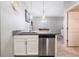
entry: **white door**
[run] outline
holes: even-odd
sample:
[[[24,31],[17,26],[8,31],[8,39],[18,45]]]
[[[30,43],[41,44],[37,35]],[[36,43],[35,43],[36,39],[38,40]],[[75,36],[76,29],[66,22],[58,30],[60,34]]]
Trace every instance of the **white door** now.
[[[27,44],[26,39],[15,39],[14,46],[14,55],[26,55],[27,51],[26,48],[27,50]]]
[[[69,12],[68,15],[68,46],[79,46],[79,12]]]

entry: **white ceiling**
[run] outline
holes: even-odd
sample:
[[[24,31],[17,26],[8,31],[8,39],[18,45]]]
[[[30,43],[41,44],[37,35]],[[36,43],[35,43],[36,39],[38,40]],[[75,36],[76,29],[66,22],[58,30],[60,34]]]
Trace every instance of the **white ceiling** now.
[[[79,3],[79,1],[65,1],[64,4],[64,9],[66,10],[72,6],[76,3]]]
[[[45,16],[48,16],[48,17],[62,17],[64,15],[64,10],[65,8],[64,8],[65,6],[64,5],[65,4],[64,1],[44,1]],[[31,13],[32,13],[33,16],[38,16],[38,17],[43,15],[43,1],[32,1],[32,2],[31,1],[24,1],[24,2],[22,2],[28,11]],[[68,5],[66,6],[67,9]],[[31,3],[32,3],[32,6],[31,6]],[[66,4],[68,3],[66,2]],[[70,3],[69,3],[70,4]],[[32,7],[32,8],[31,8]]]

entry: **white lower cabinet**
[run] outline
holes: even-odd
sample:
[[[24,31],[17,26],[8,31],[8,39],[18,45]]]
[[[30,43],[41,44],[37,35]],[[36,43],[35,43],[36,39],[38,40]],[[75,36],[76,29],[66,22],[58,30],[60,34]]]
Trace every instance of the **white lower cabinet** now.
[[[38,55],[38,40],[36,39],[28,39],[27,42],[27,55]]]
[[[27,47],[26,43],[26,40],[24,39],[15,39],[14,44],[14,55],[26,55],[27,50],[26,45]]]
[[[31,35],[27,36],[29,35],[22,36],[24,35],[20,36],[22,35],[17,35],[15,36],[14,37],[14,55],[17,55],[15,56],[20,55],[27,55],[25,56],[30,55],[38,55],[38,35],[35,35],[35,38],[33,34],[33,36]],[[29,36],[30,36],[30,37],[29,38]],[[33,38],[32,39],[32,37],[33,37]]]

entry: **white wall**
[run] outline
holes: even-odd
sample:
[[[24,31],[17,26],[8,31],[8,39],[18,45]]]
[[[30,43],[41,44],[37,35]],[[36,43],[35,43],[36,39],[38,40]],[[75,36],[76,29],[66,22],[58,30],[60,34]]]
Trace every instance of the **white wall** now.
[[[0,57],[1,55],[1,15],[0,17]],[[0,16],[1,14],[1,9],[0,10]],[[0,6],[1,7],[1,4]]]
[[[50,16],[52,17],[52,16],[60,16],[61,17],[63,16],[63,13],[64,13],[64,1],[44,1],[44,8],[45,10],[44,11],[45,11],[45,15],[50,17]],[[28,11],[33,14],[32,15],[36,17],[36,16],[38,17],[40,16],[43,15],[42,11],[43,12],[43,1],[32,1],[32,6],[31,6],[31,1],[23,1],[24,4],[25,4],[26,7],[28,7]],[[31,8],[32,7],[32,8]]]
[[[13,54],[13,45],[12,32],[14,30],[23,30],[25,26],[25,18],[24,9],[22,8],[21,10],[17,11],[13,10],[13,9],[10,2],[0,2],[1,7],[0,5],[1,11],[1,56],[12,56]],[[20,7],[22,7],[21,5]]]
[[[42,19],[41,17],[34,17],[33,20],[33,30],[36,30],[37,31],[39,27],[41,27],[39,28],[45,27],[49,28],[52,33],[60,33],[60,31],[63,26],[63,19],[65,18],[61,17],[48,17],[44,20],[47,20],[47,24],[44,24],[40,23]]]

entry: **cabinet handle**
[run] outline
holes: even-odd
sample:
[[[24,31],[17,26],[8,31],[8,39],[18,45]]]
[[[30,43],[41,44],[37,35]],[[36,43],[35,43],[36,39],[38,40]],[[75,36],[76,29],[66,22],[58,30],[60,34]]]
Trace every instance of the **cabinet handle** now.
[[[26,55],[27,53],[27,40],[26,42]]]

